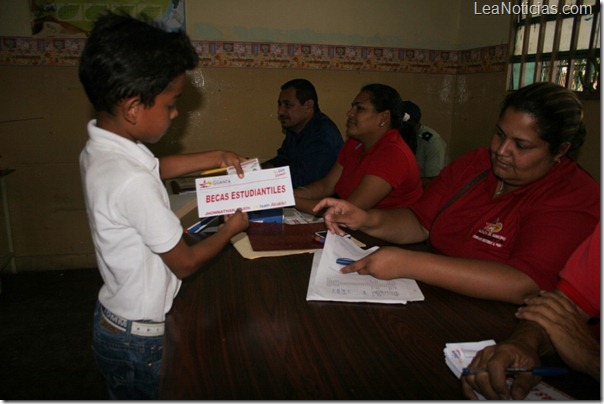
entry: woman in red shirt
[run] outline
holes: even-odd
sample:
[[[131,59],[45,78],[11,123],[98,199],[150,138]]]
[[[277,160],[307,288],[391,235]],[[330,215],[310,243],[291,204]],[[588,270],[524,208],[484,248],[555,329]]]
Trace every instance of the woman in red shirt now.
[[[347,114],[346,131],[348,138],[339,154],[338,159],[326,176],[322,179],[295,190],[296,209],[309,213],[320,199],[334,194],[363,209],[375,207],[385,209],[406,207],[417,201],[423,192],[419,169],[414,153],[416,138],[411,126],[404,122],[401,96],[392,87],[381,84],[371,84],[363,87],[352,103],[351,107]]]
[[[342,234],[339,224],[397,244],[417,243],[428,240],[439,254],[416,252],[393,247],[382,248],[365,258],[341,270],[346,273],[355,271],[382,279],[410,278],[472,296],[521,304],[526,298],[542,289],[549,290],[555,287],[558,274],[573,251],[590,233],[600,218],[600,191],[597,182],[568,156],[582,145],[585,134],[582,104],[573,92],[553,83],[536,83],[511,93],[505,100],[489,148],[481,148],[471,151],[447,166],[427,188],[421,198],[409,208],[389,211],[376,209],[366,211],[340,200],[324,199],[315,208],[316,212],[328,208],[324,216],[329,230]]]

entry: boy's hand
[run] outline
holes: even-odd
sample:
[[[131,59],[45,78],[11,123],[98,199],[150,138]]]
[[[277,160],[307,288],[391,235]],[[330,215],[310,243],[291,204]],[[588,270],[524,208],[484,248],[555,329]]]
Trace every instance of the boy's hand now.
[[[230,232],[232,236],[233,236],[247,229],[249,225],[249,219],[248,214],[241,211],[241,209],[237,209],[237,210],[234,214],[224,216],[224,223],[219,226],[219,230],[225,229],[223,230]]]

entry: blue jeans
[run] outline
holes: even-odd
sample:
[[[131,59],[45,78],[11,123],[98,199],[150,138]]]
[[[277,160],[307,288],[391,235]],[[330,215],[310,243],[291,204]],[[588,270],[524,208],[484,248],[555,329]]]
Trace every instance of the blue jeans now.
[[[108,322],[102,315],[100,303],[98,301],[94,315],[93,332],[93,343],[92,348],[96,362],[107,383],[110,399],[125,400],[129,399],[146,400],[157,399],[159,395],[159,388],[163,341],[163,335],[153,337],[133,335],[129,332],[130,328],[129,323],[126,331],[122,331]]]

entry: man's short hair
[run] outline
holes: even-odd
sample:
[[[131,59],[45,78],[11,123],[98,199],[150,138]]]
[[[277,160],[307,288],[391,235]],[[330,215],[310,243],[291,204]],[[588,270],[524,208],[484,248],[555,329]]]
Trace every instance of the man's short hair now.
[[[281,90],[285,90],[289,88],[294,88],[296,91],[296,97],[301,104],[303,104],[309,100],[314,100],[314,112],[318,112],[319,110],[318,96],[316,92],[315,88],[311,82],[305,79],[294,79],[287,82],[281,86]]]

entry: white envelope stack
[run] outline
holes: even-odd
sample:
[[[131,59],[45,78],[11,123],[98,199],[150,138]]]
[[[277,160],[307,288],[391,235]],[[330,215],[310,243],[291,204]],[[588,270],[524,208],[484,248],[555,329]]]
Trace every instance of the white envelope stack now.
[[[488,346],[496,344],[494,340],[484,340],[484,341],[460,343],[447,343],[444,350],[445,360],[446,364],[450,368],[457,378],[461,377],[463,369],[469,366],[472,360],[479,351]],[[564,401],[573,400],[572,397],[556,389],[545,382],[541,382],[533,388],[533,390],[526,396],[525,400],[533,401],[546,400],[562,400]],[[481,395],[476,393],[481,400],[486,399]],[[510,378],[507,381],[510,386],[513,379]]]

